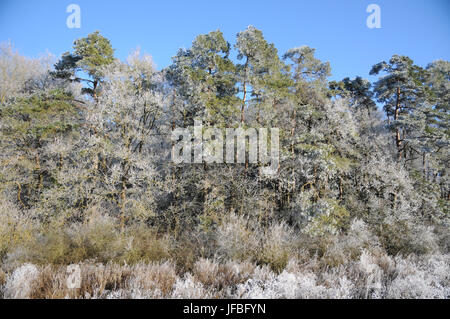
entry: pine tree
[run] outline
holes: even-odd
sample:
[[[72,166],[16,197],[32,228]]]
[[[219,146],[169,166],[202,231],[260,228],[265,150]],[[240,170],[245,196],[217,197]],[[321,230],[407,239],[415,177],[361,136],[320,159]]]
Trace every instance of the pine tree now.
[[[425,97],[426,89],[423,82],[424,70],[418,66],[413,64],[412,60],[405,56],[394,55],[387,63],[383,61],[373,66],[370,72],[371,75],[383,72],[387,74],[382,77],[375,83],[374,88],[377,101],[384,104],[384,109],[390,125],[395,134],[395,144],[397,148],[397,159],[407,158],[409,145],[405,141],[408,133],[405,126],[401,122],[408,122],[409,116],[413,110],[421,107],[421,104]]]
[[[111,46],[110,41],[102,36],[98,30],[93,33],[89,34],[86,38],[82,38],[75,41],[73,47],[73,53],[67,52],[63,54],[61,59],[55,66],[55,72],[53,73],[55,77],[77,82],[82,81],[88,84],[90,86],[83,89],[83,92],[89,94],[95,99],[98,97],[99,85],[101,82],[104,75],[103,71],[103,67],[108,65],[114,62],[114,50]],[[84,78],[80,77],[82,72],[87,73],[90,78]]]
[[[369,113],[376,110],[377,108],[376,104],[373,99],[373,93],[371,89],[371,84],[369,81],[358,76],[353,81],[348,77],[339,82],[333,81],[329,82],[330,95],[335,96],[339,96],[348,99],[351,104],[356,107],[362,107],[366,108]]]

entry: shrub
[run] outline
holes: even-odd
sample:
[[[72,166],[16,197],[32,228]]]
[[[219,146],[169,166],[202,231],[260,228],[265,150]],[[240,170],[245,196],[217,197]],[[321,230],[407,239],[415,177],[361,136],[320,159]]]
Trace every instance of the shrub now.
[[[240,261],[250,260],[262,264],[270,265],[276,271],[281,271],[286,265],[289,259],[295,256],[298,248],[298,239],[294,231],[284,224],[280,223],[273,223],[264,228],[254,221],[244,217],[232,214],[219,226],[217,239],[220,253],[226,258],[233,260]]]

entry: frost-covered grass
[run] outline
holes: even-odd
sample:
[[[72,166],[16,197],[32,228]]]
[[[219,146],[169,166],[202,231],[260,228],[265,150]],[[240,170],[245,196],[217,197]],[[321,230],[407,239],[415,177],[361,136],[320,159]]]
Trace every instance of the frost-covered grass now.
[[[261,266],[247,262],[230,262],[222,263],[202,258],[196,262],[192,272],[179,273],[173,263],[168,262],[130,265],[81,263],[81,289],[68,289],[66,283],[67,275],[65,266],[37,266],[30,264],[25,264],[11,271],[3,281],[2,292],[4,298],[232,298],[450,298],[450,257],[441,255],[432,255],[421,258],[410,257],[406,258],[382,256],[374,256],[364,251],[359,260],[333,268],[321,268],[317,259],[313,259],[305,264],[291,259],[285,269],[278,273],[265,266]]]

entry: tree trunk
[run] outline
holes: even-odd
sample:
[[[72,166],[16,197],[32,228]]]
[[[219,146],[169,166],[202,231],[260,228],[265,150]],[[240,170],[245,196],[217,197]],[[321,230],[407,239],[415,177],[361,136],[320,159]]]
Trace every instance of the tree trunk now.
[[[400,131],[398,127],[396,127],[395,132],[396,144],[398,152],[398,160],[401,160],[402,156],[402,142],[400,134]],[[399,117],[400,107],[400,89],[398,86],[397,91],[397,96],[395,110],[394,116],[394,120],[395,122],[397,121]]]
[[[248,56],[244,67],[244,74],[243,91],[243,95],[241,111],[241,123],[244,123],[245,118],[244,113],[245,105],[246,101],[247,89],[247,85],[246,81],[248,61]]]
[[[241,123],[244,123],[245,118],[244,116],[245,102],[247,93],[246,86],[246,82],[244,82],[243,87],[244,93],[242,102],[241,111]]]
[[[40,164],[40,160],[39,153],[36,153],[35,158],[35,160],[36,168],[35,168],[38,173],[38,183],[37,188],[38,190],[42,188],[43,181],[43,177]]]
[[[423,176],[425,180],[427,180],[426,169],[426,154],[424,151],[422,158],[423,172]]]
[[[125,225],[125,206],[126,196],[125,192],[126,190],[126,186],[125,179],[123,179],[122,182],[122,188],[120,196],[121,198],[121,203],[120,207],[121,213],[121,230],[123,230]]]
[[[98,101],[97,94],[97,89],[98,81],[95,80],[93,83],[93,97],[96,102]]]

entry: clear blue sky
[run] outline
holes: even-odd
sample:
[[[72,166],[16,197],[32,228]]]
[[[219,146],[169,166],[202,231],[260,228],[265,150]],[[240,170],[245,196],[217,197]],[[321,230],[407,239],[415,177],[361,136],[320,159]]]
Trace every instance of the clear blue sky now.
[[[267,40],[274,43],[281,55],[289,48],[304,45],[314,47],[319,58],[330,62],[332,67],[332,79],[341,79],[347,76],[353,77],[359,75],[374,80],[368,74],[371,66],[379,61],[388,59],[394,54],[408,55],[418,64],[423,66],[436,59],[450,60],[450,0],[316,0],[268,1],[238,0],[216,1],[212,0],[154,1],[98,1],[72,0],[66,1],[0,0],[0,41],[11,40],[21,53],[30,56],[37,56],[47,50],[56,55],[71,49],[74,40],[97,30],[110,39],[118,58],[124,59],[133,48],[140,46],[142,50],[152,55],[158,68],[167,66],[180,47],[189,47],[196,35],[219,29],[223,32],[230,43],[234,44],[236,33],[252,25],[262,30]],[[69,29],[66,25],[66,7],[73,2],[81,7],[81,29]],[[366,25],[366,7],[373,2],[381,7],[381,29],[369,29]]]

